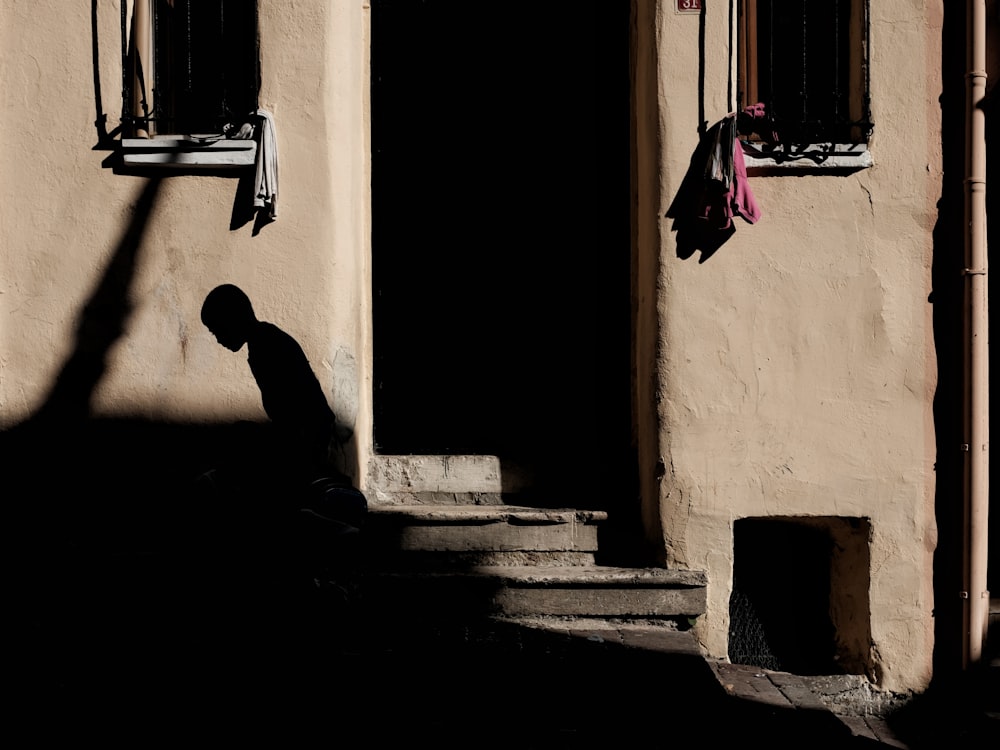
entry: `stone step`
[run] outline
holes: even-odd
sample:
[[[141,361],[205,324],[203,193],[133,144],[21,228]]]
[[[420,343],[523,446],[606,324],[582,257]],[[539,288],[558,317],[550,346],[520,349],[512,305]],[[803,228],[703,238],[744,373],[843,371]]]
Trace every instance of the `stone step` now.
[[[479,617],[531,617],[628,619],[657,621],[690,619],[703,613],[706,605],[705,576],[703,572],[596,565],[599,525],[607,520],[607,512],[566,508],[552,509],[510,505],[451,505],[373,503],[370,507],[365,532],[364,591],[368,611],[388,618],[406,612],[420,612],[423,617],[466,620]]]
[[[504,504],[504,498],[522,490],[529,482],[524,469],[489,455],[380,455],[373,458],[367,492],[371,501],[376,504],[389,502],[413,504]]]
[[[369,572],[363,585],[372,606],[386,606],[398,612],[414,611],[444,618],[480,616],[598,618],[652,620],[682,620],[697,617],[706,610],[705,574],[697,571],[675,571],[658,568],[622,568],[592,565],[490,565],[451,570],[406,570]]]
[[[598,526],[608,518],[606,512],[569,509],[544,509],[506,505],[405,505],[371,504],[365,532],[372,549],[373,563],[406,554],[411,565],[423,568],[429,565],[516,564],[554,562],[573,565],[592,563],[598,547]]]

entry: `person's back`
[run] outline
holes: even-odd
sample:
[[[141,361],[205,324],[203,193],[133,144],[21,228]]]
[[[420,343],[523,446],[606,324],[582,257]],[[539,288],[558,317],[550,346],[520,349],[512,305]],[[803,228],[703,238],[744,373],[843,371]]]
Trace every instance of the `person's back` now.
[[[336,419],[326,399],[319,382],[301,347],[294,338],[270,322],[258,321],[250,330],[247,340],[249,365],[260,391],[264,410],[279,432],[280,439],[287,441],[286,449],[299,452],[302,460],[311,464],[318,470],[328,461],[331,442],[334,438]]]

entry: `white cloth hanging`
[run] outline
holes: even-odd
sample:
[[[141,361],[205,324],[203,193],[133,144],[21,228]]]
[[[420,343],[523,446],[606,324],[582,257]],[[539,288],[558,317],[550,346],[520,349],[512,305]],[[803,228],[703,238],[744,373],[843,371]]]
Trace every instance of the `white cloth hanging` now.
[[[256,158],[256,173],[254,187],[254,209],[266,209],[271,220],[277,219],[278,179],[278,158],[277,145],[273,115],[265,109],[257,109],[256,114],[260,119],[260,125]]]

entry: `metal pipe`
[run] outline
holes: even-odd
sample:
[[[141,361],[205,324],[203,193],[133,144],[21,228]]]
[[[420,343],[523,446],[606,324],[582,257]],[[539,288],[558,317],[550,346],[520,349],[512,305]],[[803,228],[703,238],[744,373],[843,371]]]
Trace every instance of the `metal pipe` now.
[[[974,666],[981,660],[988,625],[989,594],[987,584],[989,475],[988,269],[986,231],[986,152],[984,99],[986,90],[986,0],[967,0],[967,45],[968,54],[966,116],[965,240],[966,280],[966,420],[967,451],[965,493],[964,608],[964,627],[963,668]]]

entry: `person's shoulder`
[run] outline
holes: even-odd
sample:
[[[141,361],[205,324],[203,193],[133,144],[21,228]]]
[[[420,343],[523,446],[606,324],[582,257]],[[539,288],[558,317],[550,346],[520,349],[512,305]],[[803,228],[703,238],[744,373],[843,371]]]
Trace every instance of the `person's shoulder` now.
[[[259,344],[268,347],[276,347],[280,346],[285,347],[292,346],[296,348],[300,348],[298,342],[289,334],[275,324],[265,321],[259,321],[255,326],[249,340],[254,344]]]
[[[262,337],[269,336],[290,337],[288,334],[276,325],[267,321],[257,321],[253,330],[254,335]]]

